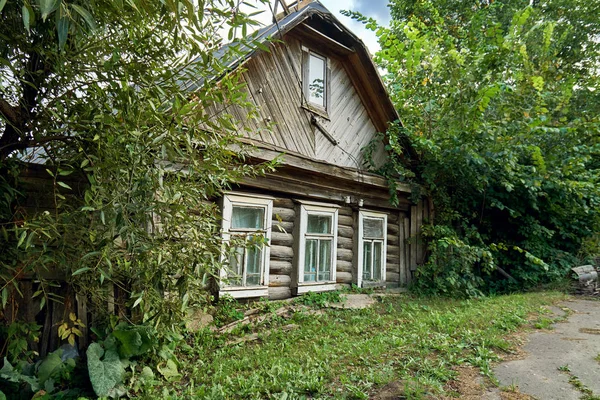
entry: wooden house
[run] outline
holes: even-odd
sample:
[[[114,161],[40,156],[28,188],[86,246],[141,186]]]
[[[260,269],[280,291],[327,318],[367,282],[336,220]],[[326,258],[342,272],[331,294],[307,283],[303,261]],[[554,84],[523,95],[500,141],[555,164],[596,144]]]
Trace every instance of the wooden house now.
[[[232,61],[230,69],[242,68],[248,97],[260,110],[259,119],[250,119],[243,108],[228,110],[240,124],[238,128],[256,148],[252,154],[257,162],[281,157],[281,163],[276,172],[248,180],[222,198],[222,235],[227,242],[233,236],[249,237],[263,235],[269,246],[233,247],[221,275],[220,292],[239,298],[267,297],[271,299],[280,299],[308,292],[326,291],[352,284],[362,287],[395,287],[408,285],[423,256],[423,247],[418,238],[419,227],[428,216],[427,203],[413,204],[409,199],[411,192],[409,185],[397,184],[399,206],[392,206],[387,180],[372,173],[366,168],[364,148],[371,144],[371,157],[376,164],[384,163],[386,156],[384,144],[378,132],[385,132],[389,123],[399,118],[367,49],[361,40],[340,23],[322,4],[316,1],[285,9],[276,22],[258,32],[258,40],[268,45],[269,51],[256,51]]]

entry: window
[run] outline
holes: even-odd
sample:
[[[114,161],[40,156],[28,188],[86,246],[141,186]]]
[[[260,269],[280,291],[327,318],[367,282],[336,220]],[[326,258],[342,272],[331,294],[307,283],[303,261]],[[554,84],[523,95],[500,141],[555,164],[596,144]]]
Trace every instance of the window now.
[[[303,202],[300,206],[300,219],[298,239],[299,243],[299,250],[296,264],[298,273],[297,278],[298,294],[311,291],[335,290],[335,278],[337,238],[337,217],[338,213],[337,206],[308,202]]]
[[[269,253],[269,245],[271,234],[272,199],[267,197],[251,195],[225,194],[223,201],[223,239],[230,244],[228,253],[224,258],[224,267],[221,272],[221,292],[228,293],[234,297],[252,297],[267,296]]]
[[[387,237],[386,233],[387,227],[387,214],[365,211],[359,211],[358,248],[358,265],[357,278],[359,286],[367,286],[380,283],[385,282]]]
[[[303,47],[304,60],[303,63],[303,86],[304,96],[310,109],[321,111],[327,111],[329,104],[329,66],[329,62],[327,58]]]

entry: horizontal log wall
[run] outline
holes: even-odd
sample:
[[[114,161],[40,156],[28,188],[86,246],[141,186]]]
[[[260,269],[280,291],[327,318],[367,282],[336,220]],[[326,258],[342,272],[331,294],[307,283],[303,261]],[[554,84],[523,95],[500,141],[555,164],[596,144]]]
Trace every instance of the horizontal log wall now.
[[[353,281],[353,270],[352,266],[353,262],[354,247],[353,243],[354,223],[353,210],[348,206],[343,206],[338,211],[338,233],[336,269],[336,283],[341,284],[350,285]]]
[[[278,198],[273,201],[272,224],[269,275],[269,299],[283,299],[291,297],[291,287],[293,267],[292,263],[294,255],[293,245],[294,243],[294,223],[296,219],[295,204],[291,199]]]
[[[400,216],[398,212],[392,212],[387,214],[387,233],[386,266],[386,287],[397,287],[406,284],[401,280],[400,267],[400,252],[401,246],[399,238],[399,226]]]

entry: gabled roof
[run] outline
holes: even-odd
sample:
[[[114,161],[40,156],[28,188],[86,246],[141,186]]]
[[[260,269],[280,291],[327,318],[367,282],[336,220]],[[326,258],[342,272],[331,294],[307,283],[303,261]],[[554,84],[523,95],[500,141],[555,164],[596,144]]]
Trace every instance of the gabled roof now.
[[[283,17],[276,22],[253,33],[253,41],[260,43],[281,39],[287,34],[297,34],[319,46],[324,46],[329,49],[342,59],[350,77],[371,117],[377,129],[381,132],[385,132],[390,122],[399,121],[399,116],[389,96],[377,69],[367,48],[360,38],[343,25],[333,14],[318,1],[313,1],[302,8]],[[233,43],[222,47],[213,55],[224,64],[225,72],[219,76],[215,73],[214,79],[220,79],[224,74],[234,70],[262,50],[252,49],[239,43]],[[197,79],[182,81],[182,85],[186,90],[194,91],[202,85],[203,81]],[[402,141],[410,159],[414,162],[416,158],[414,150],[406,138]],[[233,52],[233,46],[239,46]]]

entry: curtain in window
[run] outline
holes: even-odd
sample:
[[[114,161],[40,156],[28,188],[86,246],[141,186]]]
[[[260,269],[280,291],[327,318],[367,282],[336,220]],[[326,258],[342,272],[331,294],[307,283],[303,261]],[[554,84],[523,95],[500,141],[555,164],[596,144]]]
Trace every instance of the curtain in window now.
[[[263,225],[264,217],[264,208],[250,207],[234,206],[232,210],[232,214],[231,229],[264,229]]]

